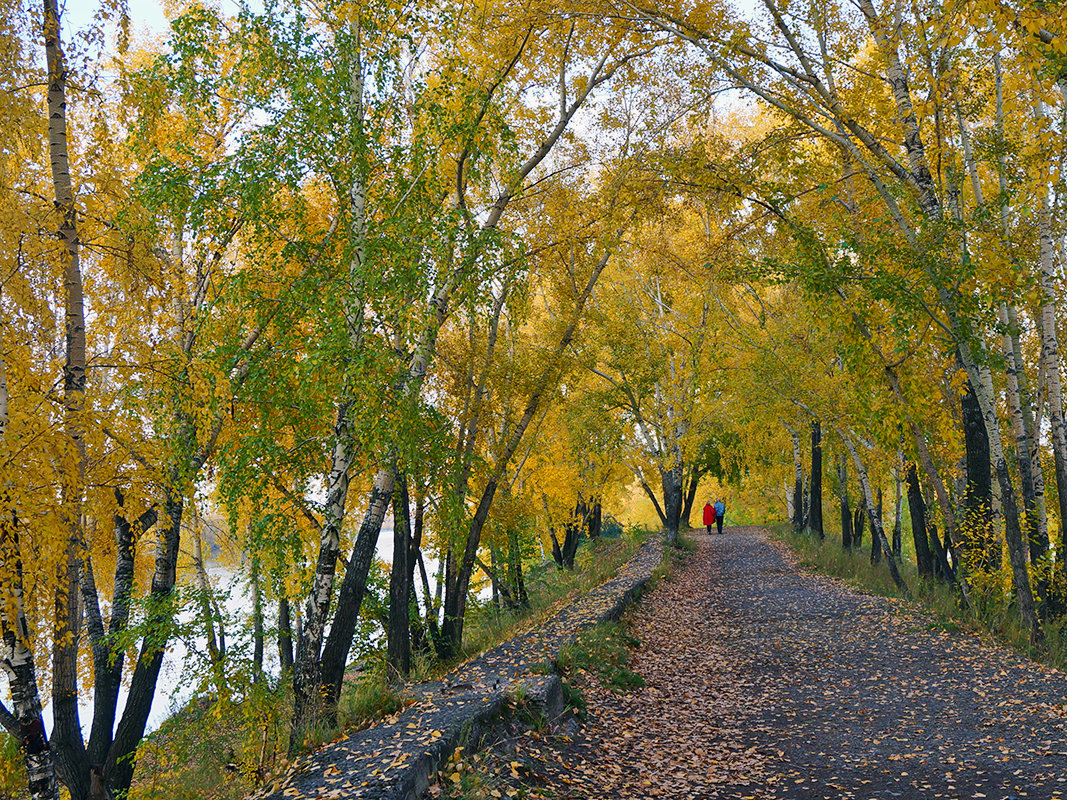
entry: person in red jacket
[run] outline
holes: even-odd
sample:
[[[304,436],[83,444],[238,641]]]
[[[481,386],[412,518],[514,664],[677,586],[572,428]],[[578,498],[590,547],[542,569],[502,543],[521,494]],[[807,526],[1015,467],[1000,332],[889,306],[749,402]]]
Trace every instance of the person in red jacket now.
[[[707,534],[711,535],[712,528],[716,520],[715,510],[709,499],[706,503],[703,509],[703,522],[706,527]]]

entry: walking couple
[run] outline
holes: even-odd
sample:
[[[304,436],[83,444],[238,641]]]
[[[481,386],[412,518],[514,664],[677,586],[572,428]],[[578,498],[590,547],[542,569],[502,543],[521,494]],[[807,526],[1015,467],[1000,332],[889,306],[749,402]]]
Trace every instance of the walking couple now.
[[[703,511],[703,522],[706,527],[708,534],[711,534],[712,525],[716,526],[718,535],[723,533],[723,523],[726,509],[725,504],[720,498],[713,505],[709,500],[705,505]]]

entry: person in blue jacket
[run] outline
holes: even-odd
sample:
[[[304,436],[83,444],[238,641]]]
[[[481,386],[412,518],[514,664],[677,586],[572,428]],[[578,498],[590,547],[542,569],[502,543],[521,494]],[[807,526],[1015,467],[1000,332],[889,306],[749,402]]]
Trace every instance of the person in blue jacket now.
[[[723,532],[723,525],[726,509],[724,502],[720,499],[714,503],[715,518],[717,530],[717,533],[721,535]]]

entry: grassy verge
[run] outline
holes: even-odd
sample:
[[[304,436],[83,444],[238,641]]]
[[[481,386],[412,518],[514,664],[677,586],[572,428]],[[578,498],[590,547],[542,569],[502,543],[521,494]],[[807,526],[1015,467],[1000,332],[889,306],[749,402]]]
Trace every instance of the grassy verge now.
[[[578,675],[594,676],[604,686],[614,691],[624,691],[645,686],[645,680],[629,668],[631,649],[638,646],[639,642],[631,636],[625,626],[618,622],[606,622],[591,628],[579,635],[574,642],[564,647],[558,659],[558,666],[563,677],[570,683]]]
[[[530,604],[528,609],[518,612],[507,611],[485,604],[470,609],[465,624],[463,651],[460,661],[470,658],[509,638],[519,631],[538,624],[577,598],[614,576],[622,564],[628,560],[647,539],[649,532],[643,529],[634,529],[619,538],[603,538],[591,543],[583,543],[576,557],[574,571],[561,570],[551,561],[528,568],[525,578]],[[456,662],[438,662],[427,666],[424,677],[432,678],[452,668]]]
[[[598,685],[618,694],[645,686],[644,679],[630,669],[632,650],[639,645],[622,622],[606,622],[586,630],[572,643],[564,648],[555,664],[545,664],[545,669],[557,669],[563,679],[564,698],[571,722],[551,725],[540,711],[524,715],[524,700],[517,696],[514,707],[518,727],[510,727],[509,733],[476,751],[458,748],[429,789],[430,796],[452,800],[491,800],[495,798],[520,798],[528,800],[558,796],[546,785],[560,780],[561,764],[559,750],[571,742],[577,724],[573,717],[584,718],[586,709],[585,692]]]
[[[677,542],[672,546],[664,544],[661,563],[653,570],[650,580],[643,591],[649,592],[661,581],[668,578],[672,573],[684,567],[689,557],[696,549],[696,541],[685,533],[680,533]]]
[[[952,632],[965,632],[1007,645],[1030,658],[1067,672],[1067,619],[1057,618],[1044,622],[1045,644],[1042,648],[1030,647],[1028,631],[1021,624],[1017,608],[1011,600],[1010,579],[1006,572],[972,575],[971,603],[965,607],[956,588],[947,584],[919,577],[915,564],[906,547],[900,571],[913,596],[911,605],[928,616],[927,627]],[[894,584],[885,566],[870,564],[870,538],[864,538],[865,546],[849,551],[843,550],[839,540],[828,535],[822,543],[810,536],[795,533],[788,522],[766,525],[773,537],[789,546],[803,566],[816,572],[836,577],[862,592],[908,601]]]

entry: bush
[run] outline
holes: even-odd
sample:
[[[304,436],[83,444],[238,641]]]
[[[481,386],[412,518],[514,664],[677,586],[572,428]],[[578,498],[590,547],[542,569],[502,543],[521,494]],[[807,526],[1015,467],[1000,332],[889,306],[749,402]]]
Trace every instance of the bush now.
[[[623,526],[615,516],[607,515],[602,520],[601,531],[600,536],[607,538],[618,538],[622,536],[625,531]]]

